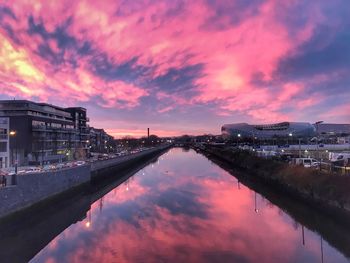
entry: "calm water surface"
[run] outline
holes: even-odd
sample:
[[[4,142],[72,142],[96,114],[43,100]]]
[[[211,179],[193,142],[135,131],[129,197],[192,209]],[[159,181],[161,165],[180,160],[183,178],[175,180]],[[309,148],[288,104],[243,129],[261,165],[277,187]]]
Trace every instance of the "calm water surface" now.
[[[33,258],[31,262],[323,262],[349,262],[345,256],[334,248],[318,234],[301,225],[280,209],[247,187],[238,183],[237,179],[204,157],[192,151],[175,148],[160,157],[156,163],[151,164],[108,193],[92,205],[85,219],[70,226],[55,238]],[[304,230],[304,245],[301,237]]]

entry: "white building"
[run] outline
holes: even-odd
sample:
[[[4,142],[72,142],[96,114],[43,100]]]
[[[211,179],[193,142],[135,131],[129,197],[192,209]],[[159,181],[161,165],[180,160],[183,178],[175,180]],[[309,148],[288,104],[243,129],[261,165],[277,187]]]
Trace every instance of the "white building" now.
[[[303,137],[312,137],[316,135],[316,129],[312,124],[304,122],[283,122],[279,123],[259,125],[243,123],[227,124],[223,125],[221,130],[223,136],[230,136],[246,138],[266,139],[270,139],[280,137],[292,137],[296,138]]]

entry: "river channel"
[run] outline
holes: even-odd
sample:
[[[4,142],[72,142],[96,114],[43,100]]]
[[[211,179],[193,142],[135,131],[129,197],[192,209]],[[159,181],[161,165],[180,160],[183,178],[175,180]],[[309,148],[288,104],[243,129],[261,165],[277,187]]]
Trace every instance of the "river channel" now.
[[[21,252],[32,262],[223,262],[349,262],[349,230],[339,226],[330,219],[290,201],[281,201],[282,197],[265,195],[247,183],[240,182],[234,174],[228,172],[195,151],[178,148],[173,148],[134,174],[125,181],[109,189],[99,196],[88,197],[89,201],[75,200],[71,208],[63,208],[47,216],[47,220],[41,217],[41,223],[35,220],[19,233],[5,240],[0,237],[0,245],[9,250],[13,250],[14,262],[21,261]],[[49,237],[45,234],[37,234],[41,231],[51,231]],[[77,213],[76,219],[69,222],[69,217],[73,217]],[[84,207],[80,216],[78,207]]]

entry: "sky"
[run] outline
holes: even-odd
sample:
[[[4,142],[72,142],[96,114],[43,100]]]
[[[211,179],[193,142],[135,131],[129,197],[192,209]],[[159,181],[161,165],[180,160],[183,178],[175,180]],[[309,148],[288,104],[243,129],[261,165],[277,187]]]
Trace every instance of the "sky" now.
[[[268,123],[284,121],[317,121],[350,123],[350,2],[346,0],[319,0],[313,1],[283,0],[198,0],[188,1],[176,0],[158,1],[150,0],[56,1],[0,0],[0,99],[25,99],[67,107],[80,106],[87,108],[91,126],[104,129],[117,138],[126,135],[138,137],[145,135],[148,126],[152,133],[161,136],[210,133],[219,135],[222,124],[239,122],[258,123]]]

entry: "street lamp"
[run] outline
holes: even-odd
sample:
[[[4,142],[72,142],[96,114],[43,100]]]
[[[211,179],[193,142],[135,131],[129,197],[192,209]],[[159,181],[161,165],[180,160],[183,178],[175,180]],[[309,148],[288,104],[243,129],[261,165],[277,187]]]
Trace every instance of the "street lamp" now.
[[[294,135],[291,133],[289,133],[288,136],[291,137]],[[289,145],[289,141],[287,137],[287,145]]]
[[[17,180],[16,180],[18,164],[17,155],[17,143],[16,136],[17,132],[15,131],[10,131],[10,137],[13,137],[14,138],[15,148],[15,173],[16,174],[12,175],[12,185],[16,185],[17,184]]]
[[[321,163],[319,151],[319,132],[318,128],[319,124],[323,123],[323,121],[318,121],[315,123],[316,127],[316,135],[317,151],[317,157],[319,160],[318,159],[319,163],[318,161],[319,165],[319,169],[321,170]]]
[[[241,136],[241,134],[239,132],[237,135],[237,146],[238,148],[239,139]]]

